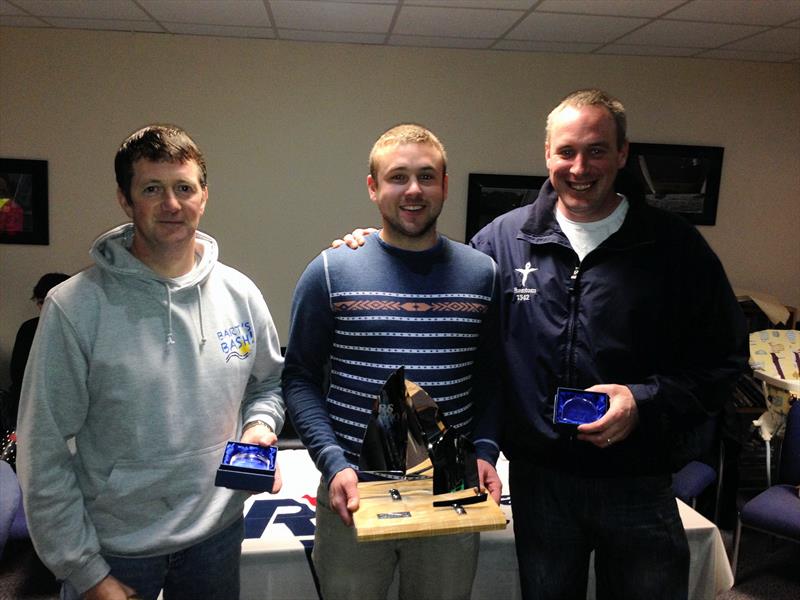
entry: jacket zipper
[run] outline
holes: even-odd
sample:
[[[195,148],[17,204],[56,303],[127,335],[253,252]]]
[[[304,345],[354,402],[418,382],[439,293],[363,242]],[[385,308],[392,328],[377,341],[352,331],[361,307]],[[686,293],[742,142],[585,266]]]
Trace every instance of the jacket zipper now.
[[[577,317],[579,302],[579,282],[580,262],[575,267],[570,277],[570,281],[567,289],[569,297],[568,345],[567,346],[567,368],[566,377],[568,386],[575,387],[575,365],[576,355],[575,343],[577,332]]]

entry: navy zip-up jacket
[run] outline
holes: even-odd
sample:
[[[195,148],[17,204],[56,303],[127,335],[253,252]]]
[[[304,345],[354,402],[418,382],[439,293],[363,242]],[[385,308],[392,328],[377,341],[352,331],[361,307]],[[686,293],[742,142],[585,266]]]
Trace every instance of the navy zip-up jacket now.
[[[721,263],[696,229],[681,218],[632,199],[623,226],[580,262],[557,222],[553,211],[558,196],[548,180],[534,203],[502,215],[477,233],[470,244],[498,262],[501,288],[499,312],[505,400],[501,448],[510,460],[520,459],[580,473],[613,476],[667,473],[688,457],[699,440],[700,424],[719,412],[746,363],[747,348],[744,320]],[[597,448],[552,425],[553,399],[557,386],[584,388],[603,383],[628,385],[636,401],[641,422],[628,438],[607,448]]]

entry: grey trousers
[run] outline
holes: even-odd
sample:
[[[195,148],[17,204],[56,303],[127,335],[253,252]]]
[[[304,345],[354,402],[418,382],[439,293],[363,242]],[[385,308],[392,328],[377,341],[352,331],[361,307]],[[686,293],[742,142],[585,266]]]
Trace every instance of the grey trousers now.
[[[395,573],[399,569],[399,600],[469,600],[477,564],[480,534],[473,533],[379,541],[358,542],[353,528],[345,526],[338,515],[330,509],[327,488],[321,483],[317,496],[315,542],[312,556],[324,600],[368,599],[373,600],[385,599]]]

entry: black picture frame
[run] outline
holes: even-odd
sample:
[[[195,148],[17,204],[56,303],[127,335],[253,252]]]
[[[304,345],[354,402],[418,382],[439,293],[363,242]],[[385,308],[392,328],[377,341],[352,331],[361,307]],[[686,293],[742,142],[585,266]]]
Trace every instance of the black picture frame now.
[[[48,163],[44,160],[36,160],[0,158],[0,243],[49,245],[48,184]]]
[[[470,173],[468,183],[467,213],[465,239],[467,242],[482,228],[498,216],[515,208],[532,203],[537,197],[541,188],[547,180],[547,176]]]
[[[724,147],[706,146],[640,143],[630,142],[627,163],[618,176],[616,188],[620,191],[630,191],[620,187],[623,180],[626,186],[633,186],[644,198],[647,203],[680,215],[695,225],[715,225],[718,206]]]

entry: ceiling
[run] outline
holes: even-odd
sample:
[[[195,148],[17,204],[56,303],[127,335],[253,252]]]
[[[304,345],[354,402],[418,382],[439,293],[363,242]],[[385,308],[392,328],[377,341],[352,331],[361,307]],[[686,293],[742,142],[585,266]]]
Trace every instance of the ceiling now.
[[[0,26],[123,31],[395,46],[436,47],[506,51],[683,57],[800,63],[800,0],[0,0]]]

